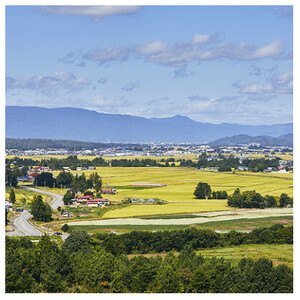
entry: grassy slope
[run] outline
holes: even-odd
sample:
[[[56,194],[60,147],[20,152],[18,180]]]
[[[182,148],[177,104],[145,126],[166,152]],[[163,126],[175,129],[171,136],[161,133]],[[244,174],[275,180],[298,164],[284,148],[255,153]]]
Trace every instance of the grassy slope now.
[[[244,245],[234,246],[222,248],[206,249],[197,252],[200,253],[205,257],[222,257],[229,260],[234,264],[237,264],[240,259],[247,257],[247,258],[258,259],[264,257],[272,260],[275,266],[283,263],[287,265],[292,268],[293,266],[293,245],[281,244],[283,245],[271,244],[256,244],[254,245]]]

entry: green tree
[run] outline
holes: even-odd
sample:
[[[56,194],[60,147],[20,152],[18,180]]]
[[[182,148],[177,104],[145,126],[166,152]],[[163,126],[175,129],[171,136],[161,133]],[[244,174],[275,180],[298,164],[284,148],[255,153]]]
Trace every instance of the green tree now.
[[[90,174],[89,180],[92,182],[92,186],[95,190],[97,194],[98,193],[101,191],[102,185],[102,180],[100,176],[99,176],[97,172],[92,172],[94,173]]]
[[[33,215],[33,219],[37,221],[40,221],[47,222],[51,221],[52,214],[52,210],[49,204],[44,202],[43,202],[41,194],[36,196],[35,195],[31,204],[31,214]]]
[[[159,293],[177,293],[182,292],[182,288],[180,284],[178,272],[174,270],[170,264],[165,264],[158,272],[156,279],[156,285],[154,288],[154,292]]]
[[[54,183],[56,183],[56,179],[54,178],[52,173],[48,172],[42,172],[42,173],[36,176],[34,181],[34,185],[41,186],[46,186],[52,188]]]
[[[62,171],[64,172],[60,172],[58,176],[56,177],[56,181],[59,188],[62,185],[68,187],[70,187],[71,186],[74,179],[74,176],[69,172],[68,172]]]
[[[207,199],[211,197],[211,186],[206,183],[199,182],[194,192],[194,196],[198,199]]]
[[[68,224],[64,224],[61,228],[62,231],[67,232],[69,231],[70,227],[69,228]]]
[[[68,190],[63,197],[63,199],[62,199],[64,203],[64,205],[68,205],[71,199],[74,199],[75,195],[75,193],[69,190]]]
[[[210,277],[205,271],[201,265],[194,273],[191,279],[190,287],[191,291],[191,292],[200,293],[208,293],[210,288]]]
[[[292,200],[286,193],[282,193],[280,196],[279,201],[279,207],[284,207],[288,205],[292,205]]]
[[[82,253],[89,254],[93,253],[93,251],[90,242],[90,236],[84,231],[74,231],[67,238],[62,246],[62,250],[69,255],[73,253],[77,253],[81,252]]]
[[[15,193],[13,187],[10,192],[9,199],[9,200],[11,203],[15,203],[16,202],[16,198]]]

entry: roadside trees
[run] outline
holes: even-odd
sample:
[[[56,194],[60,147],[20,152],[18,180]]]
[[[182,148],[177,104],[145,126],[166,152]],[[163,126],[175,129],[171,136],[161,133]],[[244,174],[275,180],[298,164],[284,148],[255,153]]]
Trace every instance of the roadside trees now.
[[[33,200],[31,204],[31,214],[33,215],[33,219],[37,221],[49,222],[52,218],[51,219],[52,214],[52,210],[49,204],[45,202],[43,202],[41,194],[37,196],[34,196]]]
[[[16,198],[15,193],[13,187],[10,192],[9,199],[9,200],[11,203],[15,203],[16,202]]]
[[[68,205],[71,199],[74,199],[75,195],[75,193],[70,191],[67,191],[64,196],[62,200],[63,200],[64,204],[64,205]]]
[[[54,178],[52,173],[46,172],[42,172],[42,173],[36,176],[34,181],[34,185],[41,186],[53,187],[53,183],[56,183],[56,179]]]

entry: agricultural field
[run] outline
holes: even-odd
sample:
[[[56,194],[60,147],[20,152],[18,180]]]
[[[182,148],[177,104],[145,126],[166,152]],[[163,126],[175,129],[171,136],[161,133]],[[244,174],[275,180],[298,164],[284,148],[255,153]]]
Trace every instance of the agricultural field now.
[[[74,225],[72,223],[68,223],[73,230],[81,230],[89,232],[87,233],[110,232],[116,232],[120,233],[127,232],[133,230],[140,230],[155,231],[166,230],[185,229],[189,227],[200,229],[218,230],[222,232],[227,231],[235,230],[237,231],[248,232],[256,228],[263,227],[269,227],[275,224],[281,224],[285,226],[293,226],[293,216],[278,216],[276,217],[270,217],[251,219],[243,218],[245,219],[240,219],[221,221],[216,221],[198,224],[186,225],[182,224],[172,225],[107,225],[78,225]],[[198,217],[194,215],[182,214],[180,215],[163,215],[155,216],[143,217],[139,218],[148,220],[155,219],[161,219],[161,220],[169,218],[181,220],[179,219],[184,218],[191,218]],[[59,230],[62,224],[61,222],[56,225],[55,230]],[[78,221],[79,219],[75,220]]]
[[[15,195],[16,197],[16,201],[15,206],[18,206],[26,204],[30,204],[33,199],[34,196],[39,194],[38,193],[28,190],[17,187],[18,188],[14,188]],[[11,191],[11,187],[7,186],[5,188],[5,199],[9,199],[10,191]],[[53,199],[50,197],[46,197],[45,195],[41,195],[43,196],[43,200],[49,203]]]
[[[170,203],[162,205],[154,205],[140,204],[132,205],[122,208],[106,212],[103,217],[104,219],[136,217],[140,216],[157,215],[171,214],[188,213],[205,212],[216,211],[223,211],[232,209],[231,207],[227,207],[227,200],[198,200],[198,202],[192,203]]]
[[[285,244],[251,244],[247,245],[243,245],[224,247],[213,248],[196,251],[197,255],[201,254],[205,258],[213,258],[211,257],[223,258],[232,263],[233,265],[237,265],[240,260],[246,257],[252,259],[256,260],[263,257],[272,260],[274,266],[278,266],[280,264],[286,264],[288,267],[293,268],[293,245]],[[153,254],[131,254],[127,256],[130,258],[137,256],[142,256],[150,258],[151,257],[160,256],[164,257],[168,254],[162,253],[155,253]],[[173,254],[178,255],[178,253],[176,252]]]
[[[292,268],[293,268],[293,245],[285,244],[279,244],[281,245],[273,244],[257,244],[253,245],[251,244],[249,245],[241,245],[221,248],[205,249],[196,252],[199,254],[200,253],[206,258],[212,257],[223,258],[230,261],[234,264],[237,264],[241,259],[246,257],[253,259],[258,259],[262,257],[272,260],[274,266],[276,266],[283,263]]]
[[[207,182],[214,191],[224,190],[231,194],[238,187],[241,191],[250,190],[254,190],[264,195],[269,194],[269,195],[278,196],[282,193],[286,193],[291,197],[293,192],[293,173],[279,174],[255,173],[250,172],[222,173],[195,170],[187,168],[171,167],[166,168],[150,167],[129,168],[125,167],[97,167],[95,171],[72,171],[73,174],[81,174],[84,172],[86,176],[96,171],[102,177],[103,183],[103,187],[114,187],[118,190],[118,195],[107,195],[111,201],[120,201],[126,197],[143,198],[143,199],[156,198],[169,202],[185,202],[183,203],[200,201],[194,198],[193,193],[198,182]],[[163,187],[134,188],[130,185],[133,183],[160,183],[168,185]],[[57,176],[59,172],[52,172]]]

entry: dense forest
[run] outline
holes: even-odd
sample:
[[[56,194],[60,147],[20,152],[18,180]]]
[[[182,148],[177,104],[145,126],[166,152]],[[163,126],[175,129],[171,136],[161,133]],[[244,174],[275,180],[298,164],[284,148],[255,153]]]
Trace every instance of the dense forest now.
[[[213,232],[190,229],[178,231],[148,232],[133,232],[121,235],[109,234],[98,234],[90,236],[83,231],[72,232],[61,246],[50,240],[50,236],[45,236],[37,243],[31,242],[29,238],[24,237],[18,238],[6,237],[6,293],[56,292],[91,293],[148,293],[152,292],[161,293],[293,293],[293,271],[285,265],[273,266],[272,261],[262,258],[255,260],[245,258],[239,261],[238,265],[233,265],[223,259],[211,258],[204,259],[201,254],[197,254],[194,250],[219,245],[246,243],[292,243],[292,227],[285,228],[281,225],[275,225],[270,228],[260,228],[249,234],[232,233],[223,235]],[[141,256],[127,257],[127,253],[143,253],[148,252],[169,252],[164,258],[160,256],[147,257]],[[175,255],[171,250],[179,251],[179,255]]]

